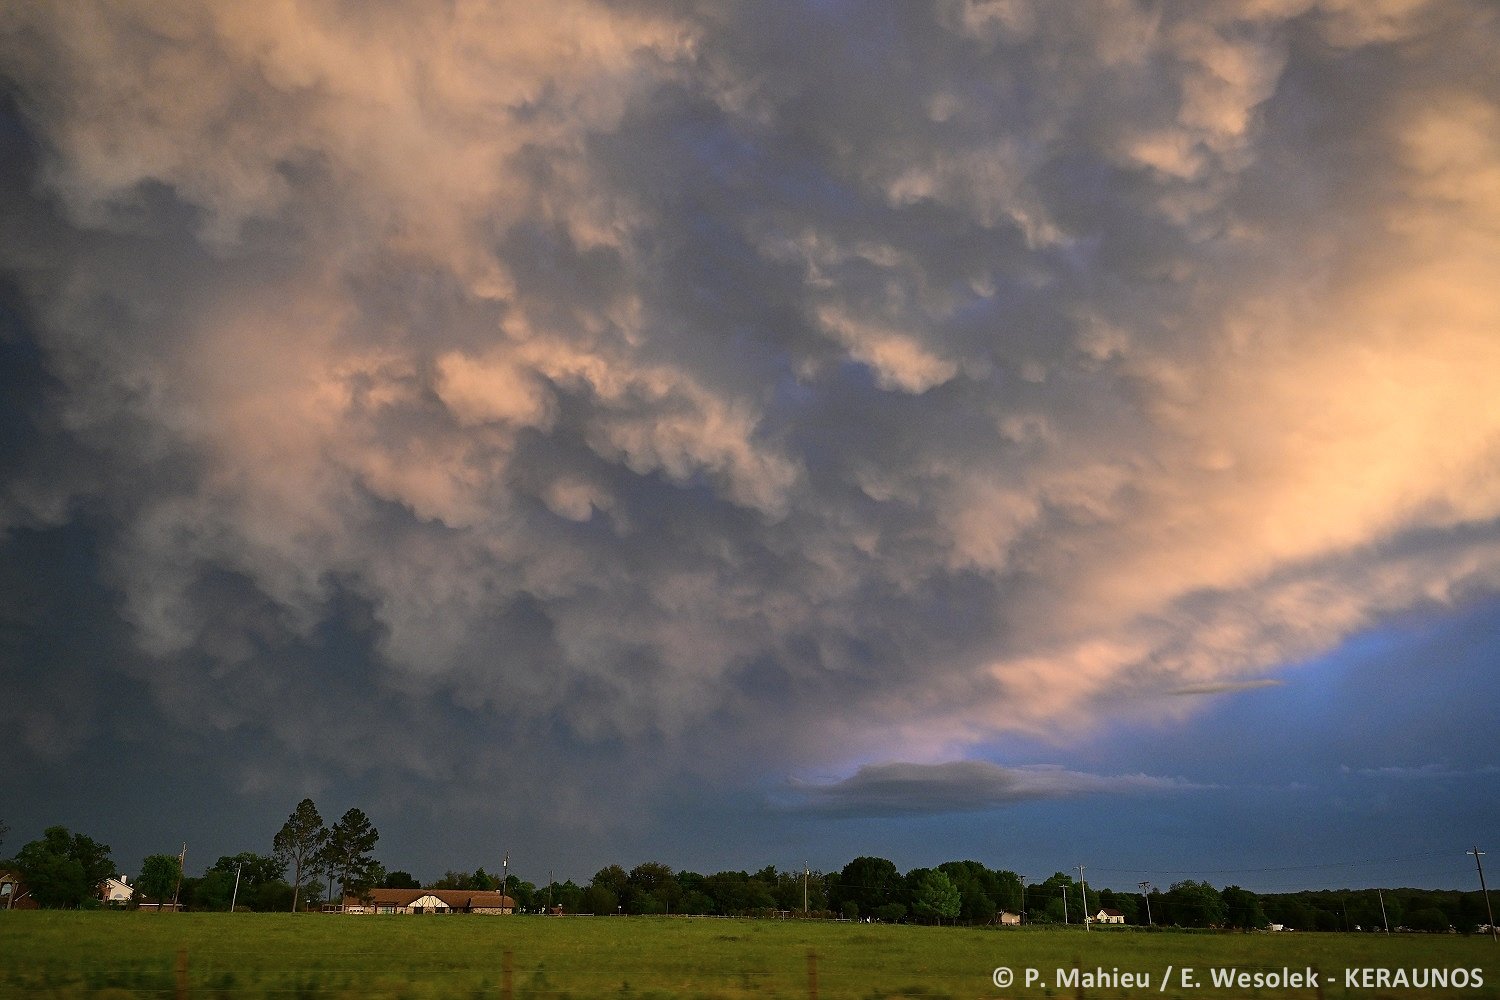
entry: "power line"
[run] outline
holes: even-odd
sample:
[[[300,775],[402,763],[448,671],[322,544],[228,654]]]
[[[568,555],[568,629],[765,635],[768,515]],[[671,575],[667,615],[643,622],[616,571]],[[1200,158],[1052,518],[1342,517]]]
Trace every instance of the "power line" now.
[[[1138,874],[1163,876],[1180,875],[1216,875],[1250,873],[1303,871],[1350,867],[1377,864],[1392,864],[1448,856],[1448,852],[1431,852],[1423,854],[1389,858],[1367,859],[1355,861],[1333,862],[1300,865],[1217,869],[1173,870],[1147,869],[1131,869],[1099,867],[1096,871],[1117,874]]]

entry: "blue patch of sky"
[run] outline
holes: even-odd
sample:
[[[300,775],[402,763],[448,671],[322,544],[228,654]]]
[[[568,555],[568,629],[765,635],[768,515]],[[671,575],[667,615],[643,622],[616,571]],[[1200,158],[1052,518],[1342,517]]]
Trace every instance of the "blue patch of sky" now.
[[[986,756],[1002,764],[1052,763],[1105,775],[1142,773],[1185,780],[1182,788],[1024,803],[982,813],[899,819],[868,819],[826,824],[818,837],[827,854],[888,853],[903,869],[966,856],[1040,878],[1083,862],[1103,887],[1128,888],[1144,878],[1162,885],[1190,877],[1266,891],[1373,885],[1472,888],[1473,865],[1462,852],[1500,824],[1500,767],[1493,752],[1494,712],[1500,701],[1500,673],[1492,669],[1500,648],[1500,597],[1444,614],[1431,613],[1360,633],[1323,655],[1278,671],[1284,686],[1207,696],[1202,711],[1178,723],[1108,725],[1074,742],[1010,739],[988,746]]]

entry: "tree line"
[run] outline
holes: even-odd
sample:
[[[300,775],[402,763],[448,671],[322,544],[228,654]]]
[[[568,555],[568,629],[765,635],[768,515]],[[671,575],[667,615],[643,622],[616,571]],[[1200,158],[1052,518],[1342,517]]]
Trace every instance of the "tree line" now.
[[[198,878],[186,878],[179,854],[150,854],[143,859],[132,903],[154,900],[160,908],[170,900],[191,909],[226,910],[233,905],[255,910],[292,910],[320,905],[324,901],[323,880],[349,896],[366,896],[371,888],[388,880],[386,871],[372,856],[380,834],[363,811],[353,807],[328,828],[311,799],[303,799],[273,837],[269,855],[250,852],[221,857]],[[41,838],[25,844],[11,861],[0,861],[0,866],[17,870],[36,903],[44,908],[83,908],[100,905],[99,886],[118,873],[108,845],[56,825],[45,830]],[[0,822],[0,837],[8,829]]]
[[[970,859],[900,872],[890,860],[863,855],[836,871],[762,869],[701,874],[649,860],[627,871],[617,863],[601,869],[584,885],[570,880],[539,885],[512,875],[449,870],[425,888],[504,891],[521,911],[635,915],[662,914],[749,916],[781,914],[897,922],[989,924],[1004,910],[1035,924],[1079,924],[1103,909],[1118,911],[1129,924],[1193,928],[1258,929],[1273,923],[1304,931],[1404,930],[1473,932],[1488,919],[1480,892],[1409,889],[1324,890],[1262,895],[1234,885],[1219,889],[1205,881],[1183,880],[1145,894],[1087,887],[1061,871],[1038,883]],[[273,837],[269,854],[246,852],[218,858],[199,878],[185,877],[175,854],[148,855],[136,886],[139,895],[162,902],[175,895],[184,906],[198,910],[228,910],[231,904],[257,911],[313,909],[329,898],[325,886],[349,898],[368,898],[372,888],[424,888],[409,871],[388,870],[373,857],[380,834],[363,811],[353,807],[329,828],[311,799],[301,801]],[[108,845],[54,826],[0,866],[18,869],[39,904],[52,908],[97,905],[97,886],[116,872]]]

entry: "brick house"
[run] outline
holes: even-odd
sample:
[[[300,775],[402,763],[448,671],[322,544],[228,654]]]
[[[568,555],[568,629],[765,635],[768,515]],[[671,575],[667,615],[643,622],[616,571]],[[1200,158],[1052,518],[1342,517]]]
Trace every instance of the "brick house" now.
[[[348,895],[343,899],[342,912],[353,914],[444,914],[465,913],[488,914],[512,914],[516,905],[512,898],[498,891],[442,889],[390,889],[380,888],[370,890],[364,899]]]

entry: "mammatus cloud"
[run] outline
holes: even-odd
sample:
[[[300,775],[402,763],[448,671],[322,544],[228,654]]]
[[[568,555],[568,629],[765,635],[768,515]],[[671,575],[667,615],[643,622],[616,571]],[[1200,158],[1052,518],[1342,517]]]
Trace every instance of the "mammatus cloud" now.
[[[119,661],[179,727],[254,741],[249,773],[389,770],[452,788],[550,773],[572,784],[546,808],[594,816],[590,793],[672,771],[954,757],[1007,733],[1069,732],[1124,712],[1172,717],[1197,701],[1166,693],[1239,690],[1399,613],[1450,608],[1500,585],[1500,86],[1496,10],[1485,4],[1287,2],[1150,8],[959,2],[871,9],[503,3],[357,11],[310,2],[249,9],[159,2],[12,6],[0,35],[17,179],[5,188],[1,258],[51,386],[29,411],[47,454],[6,467],[0,523],[14,532],[87,522],[136,654]],[[993,800],[1086,779],[975,764],[961,773]]]
[[[793,808],[814,813],[846,817],[921,815],[983,811],[1035,800],[1065,798],[1104,793],[1129,794],[1190,789],[1196,786],[1180,781],[1141,774],[1110,776],[1086,773],[1048,765],[1007,767],[983,761],[969,760],[932,764],[894,762],[862,766],[849,778],[829,784],[793,782]]]

